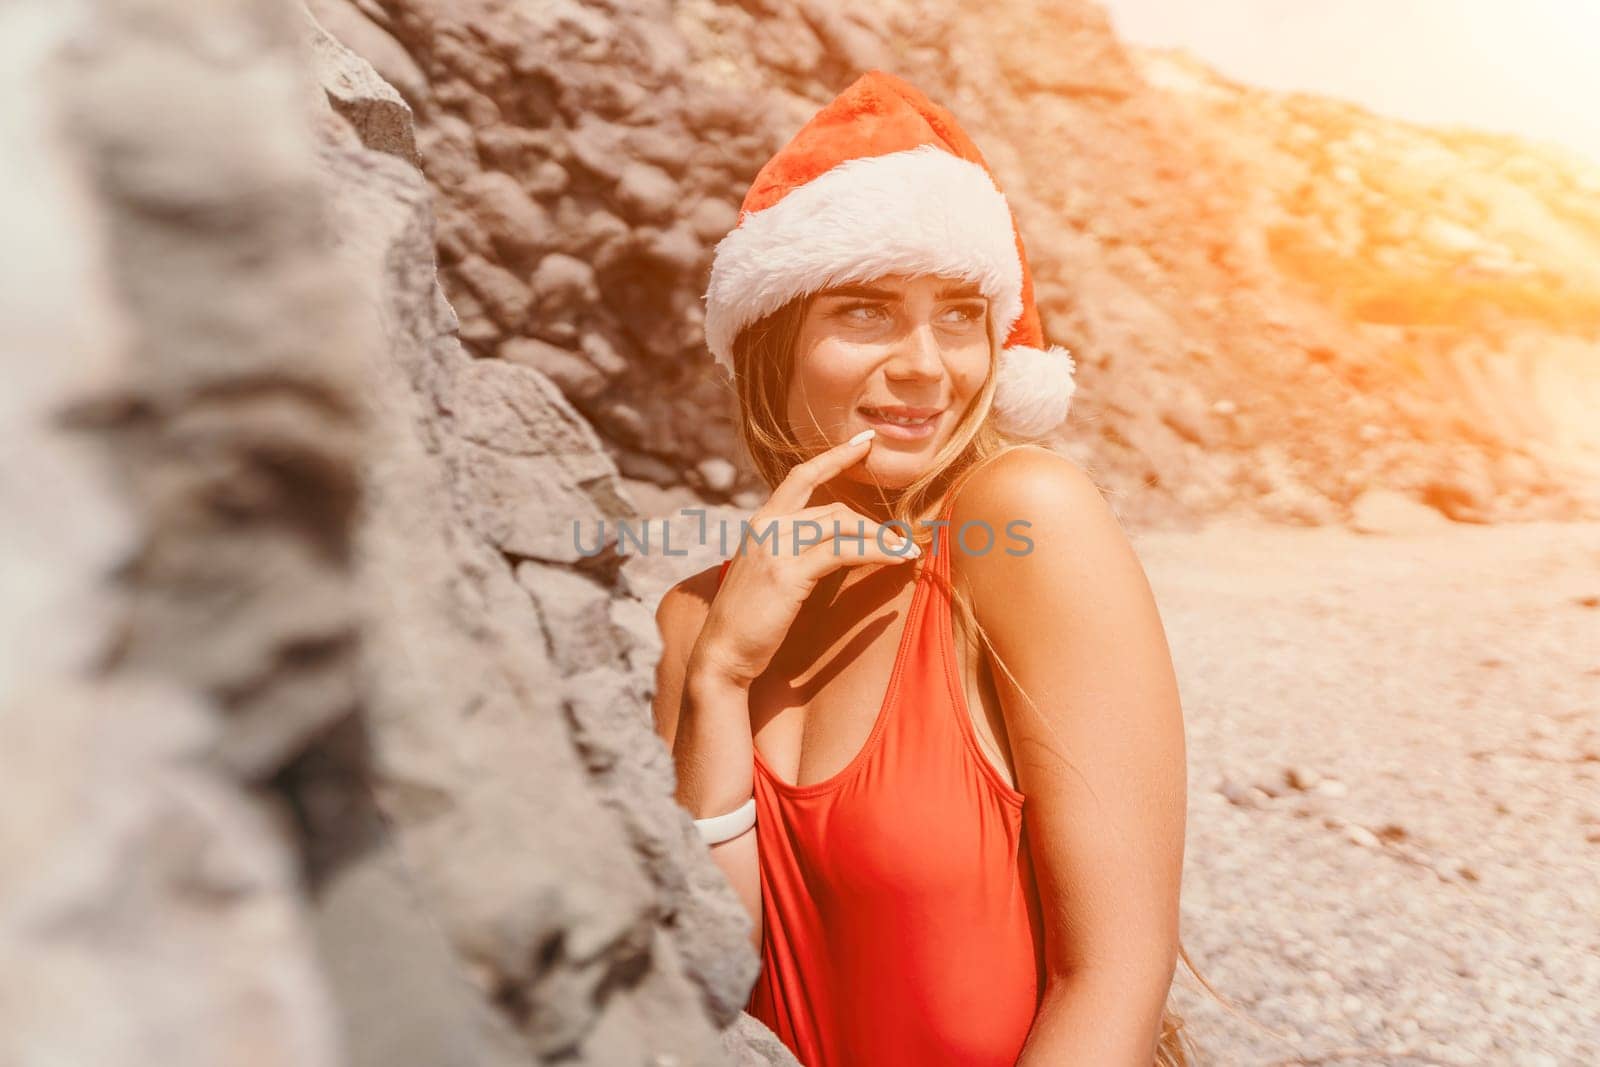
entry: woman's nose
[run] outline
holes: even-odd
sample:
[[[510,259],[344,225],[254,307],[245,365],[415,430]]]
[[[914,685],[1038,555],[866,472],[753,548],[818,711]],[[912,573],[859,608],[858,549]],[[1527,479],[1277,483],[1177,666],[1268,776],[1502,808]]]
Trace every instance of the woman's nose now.
[[[885,370],[890,378],[937,377],[942,372],[944,360],[941,346],[932,322],[923,322],[913,326],[897,343],[895,353]]]

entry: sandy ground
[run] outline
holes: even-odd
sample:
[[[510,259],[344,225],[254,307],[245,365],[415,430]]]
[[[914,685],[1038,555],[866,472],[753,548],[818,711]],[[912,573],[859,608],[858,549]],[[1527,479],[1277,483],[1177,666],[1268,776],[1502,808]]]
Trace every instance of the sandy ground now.
[[[1370,536],[1344,530],[1218,525],[1198,532],[1131,535],[1158,597],[1179,673],[1188,727],[1190,800],[1183,909],[1185,945],[1199,969],[1242,1013],[1226,1012],[1181,966],[1174,1000],[1212,1064],[1592,1065],[1600,1062],[1600,524],[1479,527],[1447,523],[1404,535]]]

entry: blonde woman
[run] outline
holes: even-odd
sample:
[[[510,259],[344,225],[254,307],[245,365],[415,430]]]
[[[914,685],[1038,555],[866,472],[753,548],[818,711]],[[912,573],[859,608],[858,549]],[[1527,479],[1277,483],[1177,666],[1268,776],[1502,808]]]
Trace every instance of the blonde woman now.
[[[1170,652],[1144,571],[1093,483],[1070,460],[1024,442],[1059,425],[1071,404],[1073,364],[1065,350],[1044,346],[1016,222],[980,155],[950,115],[901,78],[871,70],[820,112],[757,175],[736,229],[718,246],[707,298],[707,346],[734,373],[744,447],[772,490],[733,559],[673,586],[656,612],[664,643],[654,715],[678,768],[678,793],[749,912],[762,967],[748,1006],[809,1067],[957,1064],[1133,1067],[1190,1062],[1166,1003],[1178,956],[1186,781],[1183,723]]]

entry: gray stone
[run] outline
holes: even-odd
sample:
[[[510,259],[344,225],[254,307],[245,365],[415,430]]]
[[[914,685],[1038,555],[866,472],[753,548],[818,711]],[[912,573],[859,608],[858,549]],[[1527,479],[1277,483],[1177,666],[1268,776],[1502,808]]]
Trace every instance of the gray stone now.
[[[703,461],[698,467],[698,472],[706,487],[713,492],[724,494],[731,490],[736,482],[737,472],[733,464],[719,457],[712,457]]]
[[[308,14],[310,46],[319,81],[334,109],[354,127],[363,144],[372,150],[394,154],[418,166],[421,162],[415,138],[411,107],[396,89],[376,71],[371,63],[340,43],[340,39]],[[404,71],[412,87],[413,99],[426,96],[426,82],[398,44],[347,5],[324,0],[319,8],[349,34],[358,38],[375,53],[387,58],[390,68]]]
[[[463,203],[493,242],[509,256],[528,256],[549,249],[554,243],[553,225],[547,211],[530,197],[512,176],[496,171],[486,171],[472,176],[462,187]]]
[[[580,400],[592,399],[605,389],[605,378],[589,361],[568,350],[535,338],[513,338],[501,344],[498,351],[499,357],[507,362],[536,370],[550,379],[564,395]]]
[[[491,316],[505,330],[515,332],[522,326],[533,300],[533,295],[522,281],[505,269],[477,256],[469,255],[455,267],[455,272],[474,293]]]
[[[616,186],[616,194],[620,202],[642,221],[654,221],[671,216],[675,213],[681,194],[678,183],[662,169],[645,163],[633,163],[625,168]]]

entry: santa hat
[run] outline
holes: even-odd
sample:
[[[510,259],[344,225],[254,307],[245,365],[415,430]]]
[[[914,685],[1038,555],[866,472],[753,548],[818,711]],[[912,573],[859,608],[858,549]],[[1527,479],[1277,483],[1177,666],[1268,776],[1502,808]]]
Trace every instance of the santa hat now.
[[[1073,359],[1065,347],[1045,346],[1023,245],[1012,213],[984,159],[952,115],[906,81],[881,70],[869,70],[820,111],[759,171],[743,202],[738,225],[716,246],[706,301],[705,334],[712,356],[732,374],[732,344],[742,329],[801,295],[890,273],[954,275],[977,284],[990,303],[989,323],[1000,358],[994,412],[998,429],[1015,437],[1040,437],[1056,428],[1066,417],[1075,388]]]

